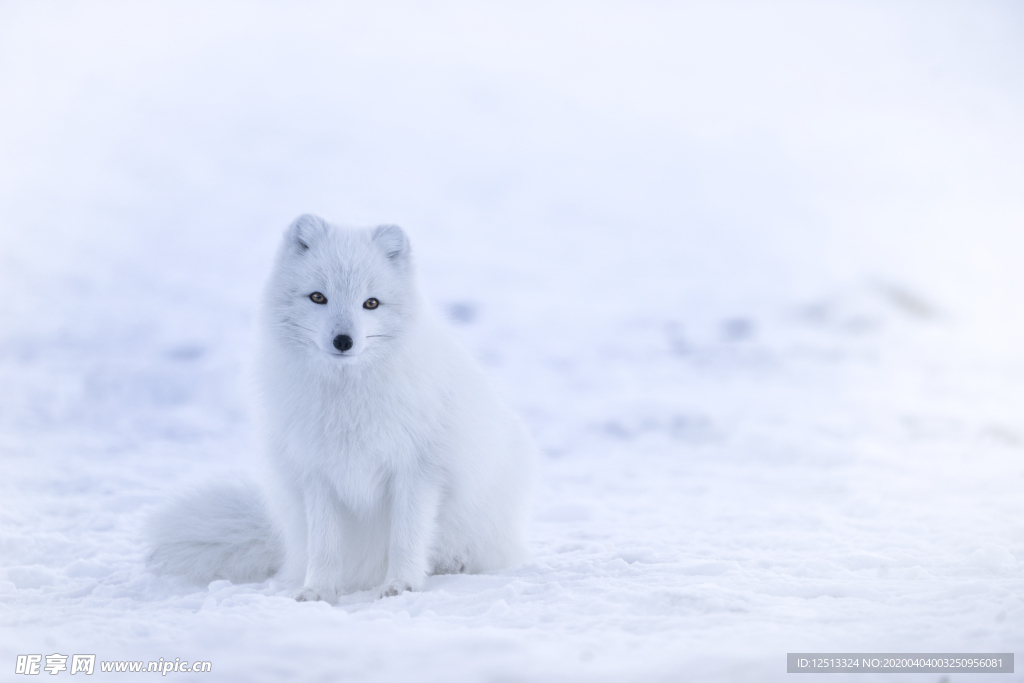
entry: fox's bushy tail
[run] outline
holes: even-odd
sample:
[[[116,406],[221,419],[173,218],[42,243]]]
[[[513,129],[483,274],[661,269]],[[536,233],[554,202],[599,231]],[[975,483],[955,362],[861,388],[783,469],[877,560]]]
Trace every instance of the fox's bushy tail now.
[[[148,521],[147,538],[151,550],[148,559],[150,566],[158,572],[183,576],[203,586],[216,579],[227,579],[235,583],[260,582],[278,573],[283,560],[283,545],[280,534],[271,521],[263,495],[255,485],[218,483],[193,491],[175,500],[159,511]]]

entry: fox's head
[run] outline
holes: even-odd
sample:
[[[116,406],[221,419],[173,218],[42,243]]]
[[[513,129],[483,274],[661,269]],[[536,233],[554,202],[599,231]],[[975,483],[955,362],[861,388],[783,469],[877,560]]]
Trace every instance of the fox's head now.
[[[286,231],[268,287],[267,298],[269,323],[274,326],[277,338],[294,344],[303,349],[320,353],[333,362],[350,363],[363,356],[384,353],[397,342],[414,317],[416,305],[409,240],[399,226],[384,225],[369,229],[346,229],[333,226],[316,216],[302,215]]]

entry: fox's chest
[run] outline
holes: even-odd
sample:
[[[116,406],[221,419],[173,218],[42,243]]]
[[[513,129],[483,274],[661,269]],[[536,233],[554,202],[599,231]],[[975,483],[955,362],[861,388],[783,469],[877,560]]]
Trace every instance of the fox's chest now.
[[[390,410],[376,410],[374,406],[352,401],[339,401],[327,406],[314,420],[305,420],[304,432],[314,436],[310,475],[327,477],[343,501],[356,508],[374,507],[387,497],[389,488],[395,479],[421,468],[434,440],[422,420],[418,421],[392,401]]]
[[[342,454],[320,470],[319,475],[328,478],[333,488],[338,494],[339,498],[352,510],[373,510],[381,508],[389,498],[389,492],[394,476],[393,468],[382,458],[369,458]]]

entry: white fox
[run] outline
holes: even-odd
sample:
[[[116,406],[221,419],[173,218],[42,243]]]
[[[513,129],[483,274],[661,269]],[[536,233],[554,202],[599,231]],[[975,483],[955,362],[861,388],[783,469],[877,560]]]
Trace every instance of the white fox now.
[[[430,573],[479,572],[506,567],[523,559],[526,501],[536,452],[523,425],[497,398],[476,366],[429,313],[417,292],[408,240],[401,228],[341,229],[309,215],[298,218],[286,232],[260,310],[257,364],[259,423],[266,448],[264,487],[220,485],[185,496],[155,516],[150,524],[151,562],[160,569],[204,583],[217,578],[254,582],[276,575],[297,589],[295,599],[335,601],[340,593],[376,588],[382,597],[421,588]]]

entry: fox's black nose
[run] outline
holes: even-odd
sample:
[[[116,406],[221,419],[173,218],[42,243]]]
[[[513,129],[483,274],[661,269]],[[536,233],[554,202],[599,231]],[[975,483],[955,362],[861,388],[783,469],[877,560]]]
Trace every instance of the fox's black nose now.
[[[334,338],[333,343],[335,348],[342,352],[349,350],[353,345],[353,341],[351,337],[347,335],[339,335]]]

